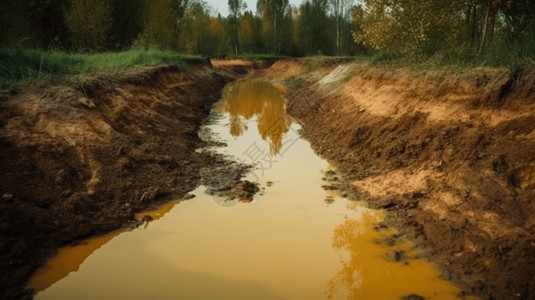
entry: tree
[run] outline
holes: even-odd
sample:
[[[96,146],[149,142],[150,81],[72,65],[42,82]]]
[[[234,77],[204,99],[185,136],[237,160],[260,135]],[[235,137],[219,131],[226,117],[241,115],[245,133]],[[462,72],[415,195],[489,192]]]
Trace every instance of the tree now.
[[[265,34],[268,39],[268,44],[270,44],[270,50],[276,53],[282,53],[282,47],[283,43],[282,34],[285,30],[285,25],[288,26],[288,19],[291,19],[291,9],[288,0],[258,0],[257,5],[257,13],[261,16]]]
[[[143,1],[139,0],[111,0],[110,3],[112,18],[112,24],[109,33],[109,37],[107,43],[107,49],[125,49],[130,47],[132,43],[141,33],[143,29]]]
[[[71,44],[70,33],[65,22],[64,13],[65,0],[2,0],[0,6],[0,45],[4,46],[47,49],[70,48]]]
[[[262,51],[262,34],[261,29],[262,27],[261,20],[257,17],[250,11],[245,11],[240,21],[239,26],[239,31],[241,34],[241,43],[242,47],[241,51],[244,52],[254,53],[258,53]]]
[[[353,4],[353,0],[328,0],[332,8],[333,18],[334,16],[336,27],[336,54],[340,54],[342,50],[343,44],[345,42],[344,38],[345,27],[346,21],[349,17],[351,8]]]
[[[210,23],[208,36],[209,36],[207,43],[205,46],[208,50],[204,51],[206,56],[220,58],[225,56],[229,47],[228,40],[229,42],[228,36],[226,32],[223,20],[219,14],[218,17],[210,17]]]
[[[111,15],[109,1],[103,0],[69,0],[69,5],[65,12],[65,18],[69,29],[72,34],[74,45],[80,49],[84,49],[92,51],[100,51],[105,49],[108,31],[111,26]]]
[[[246,9],[247,7],[246,3],[242,0],[228,0],[229,12],[229,18],[231,25],[233,28],[231,39],[232,39],[235,51],[235,55],[238,55],[239,49],[239,36],[238,32],[239,26],[239,19],[240,21],[242,11]]]
[[[134,42],[134,46],[144,47],[146,49],[150,48],[165,49],[176,49],[177,47],[176,28],[177,16],[173,8],[174,2],[173,0],[143,0],[143,30],[138,39]]]
[[[446,2],[438,0],[425,1],[409,0],[363,0],[361,4],[353,7],[352,14],[354,22],[358,24],[360,30],[353,32],[355,42],[362,43],[375,50],[380,50],[403,54],[412,53],[430,53],[445,45],[453,45],[459,33],[458,27],[461,22],[462,1],[456,1]]]
[[[297,18],[298,36],[300,41],[298,41],[300,52],[304,54],[311,54],[324,53],[328,52],[330,42],[328,36],[328,17],[327,19],[328,4],[327,0],[306,0],[299,6],[299,14]]]
[[[199,54],[210,57],[220,57],[226,52],[228,39],[225,33],[223,21],[220,17],[215,18],[210,15],[212,11],[206,2],[199,0],[193,0],[189,5],[184,14],[183,25],[179,35],[180,43],[180,50],[187,53],[194,54]]]
[[[525,0],[516,0],[508,2],[508,5],[502,7],[501,12],[503,13],[505,41],[504,42],[508,44],[515,43],[527,43],[535,41],[535,1]]]

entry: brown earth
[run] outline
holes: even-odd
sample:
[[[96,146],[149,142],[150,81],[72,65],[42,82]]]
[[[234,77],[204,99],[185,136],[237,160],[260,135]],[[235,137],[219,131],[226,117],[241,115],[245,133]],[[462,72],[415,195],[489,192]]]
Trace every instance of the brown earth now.
[[[535,299],[535,205],[532,200],[535,192],[535,70],[527,70],[510,75],[506,70],[483,69],[467,72],[419,71],[379,67],[333,60],[312,68],[297,60],[284,60],[257,74],[276,80],[287,90],[288,110],[303,126],[302,132],[316,151],[336,166],[372,206],[386,209],[391,223],[418,245],[442,268],[444,276],[459,285],[465,294],[479,296],[485,299]],[[195,150],[207,144],[198,135],[199,128],[226,83],[270,63],[235,60],[212,62],[216,69],[206,64],[191,66],[186,71],[173,67],[162,67],[143,70],[114,80],[99,75],[82,87],[53,87],[31,90],[15,95],[0,94],[0,299],[31,298],[31,288],[26,285],[29,275],[62,245],[76,243],[85,237],[140,224],[133,215],[171,199],[181,198],[201,182],[218,190],[239,190],[239,179],[244,167],[236,167],[220,156]],[[220,186],[229,176],[237,187]],[[212,170],[219,170],[215,178],[205,178]]]
[[[0,104],[0,299],[19,299],[32,297],[31,287],[26,283],[31,273],[62,245],[76,243],[81,239],[127,226],[135,226],[140,223],[134,217],[134,213],[151,208],[167,200],[180,198],[200,184],[202,167],[229,164],[220,156],[194,150],[206,144],[198,137],[198,130],[214,102],[219,99],[224,85],[247,71],[249,66],[232,66],[216,70],[207,62],[187,67],[186,71],[171,66],[146,69],[112,80],[103,75],[96,76],[82,87],[53,86],[43,89],[32,88],[16,95],[1,95]],[[243,168],[218,175],[231,177],[236,183]]]
[[[387,209],[389,222],[426,251],[430,259],[438,264],[446,278],[459,285],[465,295],[475,295],[485,299],[535,299],[535,70],[526,70],[512,74],[500,69],[479,69],[468,71],[417,71],[403,68],[375,67],[360,63],[341,63],[334,68],[328,63],[312,72],[305,73],[298,60],[277,62],[262,75],[283,82],[287,86],[288,110],[303,126],[302,133],[311,143],[314,150],[334,164],[372,206]],[[277,70],[286,70],[283,77]]]

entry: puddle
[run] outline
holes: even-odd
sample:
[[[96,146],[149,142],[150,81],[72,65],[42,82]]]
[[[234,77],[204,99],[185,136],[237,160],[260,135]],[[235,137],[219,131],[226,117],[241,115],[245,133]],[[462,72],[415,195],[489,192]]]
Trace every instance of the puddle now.
[[[326,162],[315,155],[308,143],[298,135],[299,125],[284,113],[284,90],[264,81],[251,80],[233,82],[225,88],[223,100],[214,108],[212,122],[204,128],[227,146],[213,149],[255,167],[247,174],[247,180],[260,183],[261,191],[249,202],[228,200],[208,195],[203,185],[192,192],[196,197],[190,200],[171,203],[150,214],[154,220],[135,230],[89,240],[85,245],[65,248],[32,278],[31,282],[38,292],[35,299],[274,299],[399,299],[412,293],[428,299],[456,299],[458,289],[440,278],[437,270],[430,264],[418,258],[420,254],[410,243],[398,241],[395,231],[382,226],[383,212],[369,209],[361,202],[349,201],[350,191],[344,190],[339,177]],[[75,260],[71,259],[71,253],[84,253]]]

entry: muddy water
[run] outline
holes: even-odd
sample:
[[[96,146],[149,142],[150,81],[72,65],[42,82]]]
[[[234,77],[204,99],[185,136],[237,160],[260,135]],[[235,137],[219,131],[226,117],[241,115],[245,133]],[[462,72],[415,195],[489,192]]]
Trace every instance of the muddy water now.
[[[206,188],[201,186],[192,192],[197,197],[186,201],[177,200],[150,214],[157,220],[131,231],[88,240],[80,246],[65,248],[31,279],[37,291],[36,299],[364,299],[399,299],[412,293],[431,299],[455,299],[458,289],[440,278],[438,271],[430,264],[418,258],[421,254],[409,243],[398,240],[394,231],[381,225],[383,213],[366,208],[364,203],[345,199],[351,193],[343,189],[338,177],[325,161],[316,156],[308,144],[298,135],[299,125],[284,113],[285,102],[282,88],[260,80],[236,81],[226,87],[223,98],[214,109],[211,124],[204,129],[228,146],[213,149],[232,156],[237,160],[255,165],[246,179],[260,183],[261,190],[252,201],[218,198],[205,193]]]

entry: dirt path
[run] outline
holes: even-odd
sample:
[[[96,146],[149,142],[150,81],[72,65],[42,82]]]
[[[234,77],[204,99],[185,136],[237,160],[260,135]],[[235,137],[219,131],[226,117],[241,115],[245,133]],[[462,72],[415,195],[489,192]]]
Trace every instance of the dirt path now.
[[[533,299],[535,295],[535,145],[535,70],[529,70],[510,76],[506,70],[475,70],[467,74],[421,72],[383,67],[376,68],[356,63],[326,63],[315,71],[307,73],[301,62],[292,60],[277,62],[262,75],[284,82],[288,88],[289,112],[303,124],[303,136],[311,141],[313,148],[341,170],[372,206],[386,209],[391,223],[410,239],[422,247],[443,270],[446,277],[459,285],[467,294],[489,299]]]
[[[172,198],[181,197],[199,184],[201,167],[222,162],[222,158],[194,151],[203,144],[196,133],[213,103],[219,99],[223,86],[248,70],[244,67],[213,68],[208,64],[188,67],[187,72],[174,67],[162,67],[143,70],[116,80],[111,80],[99,75],[82,88],[75,88],[58,86],[29,91],[19,95],[3,97],[0,103],[0,247],[0,299],[31,298],[31,290],[25,283],[33,270],[42,264],[59,246],[76,242],[85,237],[99,234],[126,226],[135,226],[138,222],[133,218],[135,213]]]

